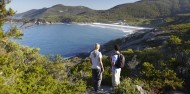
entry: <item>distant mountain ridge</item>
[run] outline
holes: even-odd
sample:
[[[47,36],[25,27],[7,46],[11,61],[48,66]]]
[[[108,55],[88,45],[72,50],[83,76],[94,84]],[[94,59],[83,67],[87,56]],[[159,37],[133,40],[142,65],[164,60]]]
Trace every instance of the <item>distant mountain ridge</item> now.
[[[14,18],[35,18],[39,17],[39,15],[43,14],[47,9],[48,8],[45,8],[41,9],[33,9],[26,12],[20,13],[15,15]]]
[[[49,8],[45,8],[37,10],[30,10],[26,12],[18,14],[17,14],[13,17],[22,18],[38,18],[55,17],[59,17],[72,19],[72,21],[74,21],[80,19],[85,19],[85,21],[89,19],[91,21],[106,20],[104,19],[111,20],[124,20],[131,17],[134,18],[152,18],[169,16],[178,14],[182,13],[190,13],[190,0],[142,0],[134,3],[129,3],[118,5],[110,9],[106,10],[94,10],[87,7],[81,6],[65,6],[61,4],[56,5]]]
[[[40,18],[52,16],[56,16],[71,15],[76,15],[84,13],[90,11],[88,12],[93,11],[95,11],[91,9],[83,6],[78,6],[74,7],[70,6],[65,6],[61,4],[59,4],[54,6],[53,6],[49,8],[37,9],[33,9],[26,12],[20,13],[15,15],[14,17],[17,18]]]

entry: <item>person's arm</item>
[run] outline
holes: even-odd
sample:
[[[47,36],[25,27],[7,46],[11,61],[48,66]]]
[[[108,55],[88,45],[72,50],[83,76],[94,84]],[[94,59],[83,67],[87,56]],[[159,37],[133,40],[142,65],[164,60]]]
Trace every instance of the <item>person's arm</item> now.
[[[104,69],[102,61],[102,57],[100,57],[99,60],[102,72],[104,71]]]
[[[92,65],[92,61],[91,57],[92,59],[92,55],[91,52],[89,58],[90,58],[90,62]]]
[[[116,64],[112,61],[111,60],[111,65],[114,66]]]
[[[104,71],[104,68],[102,60],[102,54],[100,52],[98,56],[99,58],[98,57],[99,61],[102,72]]]
[[[92,59],[90,57],[90,62],[92,65]]]
[[[114,56],[115,55],[111,56],[111,65],[114,66],[115,64],[116,57]]]
[[[110,63],[112,66],[112,56],[110,56]]]

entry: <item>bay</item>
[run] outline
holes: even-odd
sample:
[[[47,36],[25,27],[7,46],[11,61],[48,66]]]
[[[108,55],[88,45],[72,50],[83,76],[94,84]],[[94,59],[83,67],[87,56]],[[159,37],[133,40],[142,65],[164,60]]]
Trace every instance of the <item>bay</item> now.
[[[27,28],[23,30],[24,36],[20,37],[23,39],[21,40],[14,40],[22,45],[27,46],[34,48],[40,48],[40,52],[39,53],[46,55],[54,55],[59,54],[63,56],[64,57],[68,57],[73,56],[79,53],[84,52],[88,52],[92,50],[95,43],[100,43],[101,45],[111,40],[119,38],[124,36],[125,35],[129,34],[129,32],[124,32],[120,30],[108,28],[104,28],[86,25],[70,24],[57,24],[45,25],[41,24],[43,25],[37,25]]]

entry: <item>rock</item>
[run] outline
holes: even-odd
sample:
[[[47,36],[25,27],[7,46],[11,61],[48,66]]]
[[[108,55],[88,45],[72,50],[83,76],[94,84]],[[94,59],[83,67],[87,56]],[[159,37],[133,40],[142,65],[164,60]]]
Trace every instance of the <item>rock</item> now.
[[[136,85],[137,90],[141,93],[139,94],[148,94],[146,90],[142,89],[142,87],[138,85]]]

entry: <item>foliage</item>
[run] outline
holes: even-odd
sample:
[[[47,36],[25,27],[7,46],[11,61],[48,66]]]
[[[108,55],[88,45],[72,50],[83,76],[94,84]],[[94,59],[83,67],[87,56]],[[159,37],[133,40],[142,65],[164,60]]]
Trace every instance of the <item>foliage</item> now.
[[[131,58],[134,56],[134,51],[131,49],[127,49],[129,50],[124,50],[120,52],[125,56],[126,56],[126,59]]]
[[[153,89],[163,90],[172,89],[170,88],[175,89],[179,87],[182,87],[183,83],[183,80],[179,79],[174,71],[167,68],[163,69],[164,70],[155,69],[155,67],[151,64],[147,62],[144,62],[142,66],[143,70],[142,68],[142,72],[144,76],[145,78],[146,76],[146,81],[151,85],[149,86],[155,88]]]
[[[180,24],[176,24],[177,28],[173,27],[173,29],[165,28],[163,32],[162,30],[164,29],[160,29],[153,32],[158,33],[162,33],[157,35],[156,37],[163,36],[168,36],[168,39],[165,39],[163,42],[153,46],[152,48],[148,42],[145,46],[145,48],[138,50],[132,49],[128,49],[128,50],[124,49],[121,51],[125,56],[127,61],[126,68],[122,69],[121,75],[122,79],[128,77],[132,78],[132,80],[137,79],[141,82],[144,82],[142,83],[134,83],[138,85],[140,84],[144,84],[140,86],[146,89],[150,92],[159,93],[163,93],[171,91],[171,90],[188,89],[189,85],[189,81],[188,79],[190,76],[188,70],[189,72],[189,61],[190,51],[189,44],[190,36],[189,38],[190,31],[188,23],[186,23],[182,25]],[[130,37],[130,39],[126,38],[125,37],[126,42],[120,44],[123,46],[125,46],[127,42],[133,40],[138,39],[136,38]],[[113,45],[117,43],[117,42],[112,41],[105,45],[108,47],[112,47],[109,45]],[[145,33],[138,35],[143,37]],[[158,43],[153,40],[153,43]],[[123,87],[119,87],[120,90]],[[147,62],[152,62],[150,63]]]
[[[140,93],[136,88],[135,83],[131,80],[133,79],[127,78],[125,78],[124,80],[123,78],[123,82],[122,80],[120,84],[118,87],[117,86],[114,92],[116,94],[140,94]]]
[[[84,81],[80,80],[70,80],[73,78],[68,78],[68,71],[65,67],[65,64],[59,60],[55,60],[54,62],[50,61],[43,56],[39,55],[37,49],[33,49],[26,47],[20,47],[18,43],[9,42],[8,44],[2,44],[1,46],[1,52],[0,61],[1,66],[0,68],[1,76],[0,76],[2,80],[1,85],[4,88],[1,88],[2,93],[9,93],[14,92],[14,93],[18,92],[23,93],[54,93],[58,92],[65,93],[71,93],[75,92],[76,93],[80,93],[85,92],[86,88],[86,85]],[[3,49],[2,45],[5,47]]]
[[[186,29],[190,29],[190,23],[184,23],[186,24],[182,24],[172,25],[162,28],[162,30],[181,30],[184,29],[182,30]]]
[[[159,59],[163,58],[163,54],[160,50],[159,48],[154,47],[152,48],[145,48],[144,50],[140,51],[136,51],[137,57],[137,58],[141,60],[141,62],[148,62],[146,61],[151,62],[156,62],[154,63],[158,62]]]
[[[74,79],[74,80],[78,79],[82,79],[86,82],[87,86],[92,86],[92,82],[91,84],[92,80],[92,73],[91,68],[90,59],[86,59],[80,62],[80,63],[76,65],[71,67],[70,69],[71,73],[71,77],[75,78]]]
[[[181,43],[181,39],[179,37],[175,36],[171,35],[173,36],[170,36],[169,42],[172,44],[180,44]]]
[[[170,23],[168,22],[173,22],[175,20],[172,18],[168,18],[170,17],[166,18],[165,19],[164,18],[165,22]]]
[[[21,46],[17,43],[10,41],[10,38],[18,38],[22,35],[19,29],[16,27],[11,28],[10,30],[5,33],[4,32],[2,28],[7,16],[10,16],[15,13],[12,9],[6,10],[5,5],[7,4],[7,0],[1,0],[0,4],[0,12],[1,10],[0,17],[0,70],[0,93],[3,94],[13,94],[22,93],[20,94],[27,93],[34,94],[38,93],[43,94],[49,94],[60,93],[65,94],[72,93],[76,93],[80,94],[85,92],[86,90],[86,84],[84,81],[80,80],[71,80],[72,78],[68,76],[69,71],[66,67],[65,63],[69,62],[68,61],[59,56],[51,57],[48,58],[38,53],[39,49],[34,49],[27,47]]]

